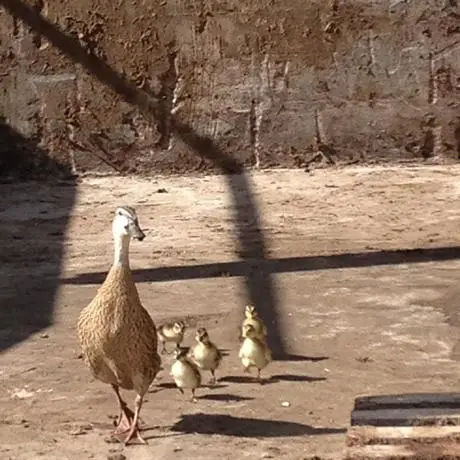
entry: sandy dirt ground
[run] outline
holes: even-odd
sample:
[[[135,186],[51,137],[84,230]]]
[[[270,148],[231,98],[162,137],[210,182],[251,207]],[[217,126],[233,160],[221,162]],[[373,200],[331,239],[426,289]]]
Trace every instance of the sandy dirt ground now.
[[[2,184],[0,210],[0,287],[2,306],[0,373],[0,458],[7,460],[109,459],[113,460],[238,458],[341,459],[354,398],[360,395],[426,391],[456,391],[459,386],[458,337],[460,187],[458,166],[398,167],[358,167],[310,172],[281,170],[251,173],[249,179],[260,214],[260,228],[254,230],[254,241],[265,235],[267,261],[239,260],[233,209],[225,178],[204,176],[145,179],[94,177],[81,179],[74,188],[66,184]],[[124,447],[110,441],[109,434],[118,407],[109,387],[92,379],[81,358],[75,328],[78,313],[91,300],[112,261],[111,218],[117,204],[135,205],[148,238],[132,244],[131,261],[143,303],[157,323],[170,318],[184,318],[189,326],[184,344],[192,344],[195,327],[206,326],[212,338],[228,353],[218,373],[218,386],[200,388],[198,403],[192,403],[172,387],[169,373],[172,357],[164,356],[162,370],[147,396],[141,416],[149,445]],[[243,374],[238,358],[237,330],[248,295],[247,284],[257,279],[273,298],[267,300],[278,312],[272,319],[292,359],[276,360],[264,371],[268,381],[262,387]],[[259,269],[265,274],[258,278],[247,275]],[[48,292],[60,279],[55,297]],[[125,393],[132,405],[134,394]],[[419,248],[414,252],[391,252]]]

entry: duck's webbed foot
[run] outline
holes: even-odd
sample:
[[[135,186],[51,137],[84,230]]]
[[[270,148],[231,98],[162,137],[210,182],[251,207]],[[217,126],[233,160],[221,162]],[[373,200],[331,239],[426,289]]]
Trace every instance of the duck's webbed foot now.
[[[143,396],[137,395],[135,402],[135,410],[134,417],[131,423],[131,425],[127,434],[122,441],[126,446],[132,439],[136,438],[139,443],[143,444],[147,444],[147,442],[140,434],[138,425],[139,415],[142,406],[143,400]]]
[[[132,421],[134,418],[134,414],[129,408],[126,403],[122,398],[119,391],[119,387],[116,385],[112,385],[113,390],[116,394],[119,405],[119,415],[116,422],[116,428],[112,435],[118,437],[119,434],[126,433],[130,429]]]

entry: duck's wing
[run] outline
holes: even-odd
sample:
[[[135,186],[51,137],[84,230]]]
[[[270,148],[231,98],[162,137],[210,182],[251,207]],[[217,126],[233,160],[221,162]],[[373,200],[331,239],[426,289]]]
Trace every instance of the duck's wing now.
[[[223,357],[223,355],[221,351],[216,347],[215,348],[216,352],[215,357],[215,364],[218,365],[221,361]]]

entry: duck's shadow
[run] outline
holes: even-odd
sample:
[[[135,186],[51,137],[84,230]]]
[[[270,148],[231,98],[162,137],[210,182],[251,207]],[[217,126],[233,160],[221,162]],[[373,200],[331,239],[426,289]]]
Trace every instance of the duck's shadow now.
[[[295,422],[238,417],[222,414],[211,414],[198,413],[183,415],[180,421],[171,427],[171,431],[184,433],[203,434],[208,435],[217,434],[221,435],[254,438],[282,437],[289,436],[322,435],[340,433],[346,432],[346,428],[317,428],[299,423]]]

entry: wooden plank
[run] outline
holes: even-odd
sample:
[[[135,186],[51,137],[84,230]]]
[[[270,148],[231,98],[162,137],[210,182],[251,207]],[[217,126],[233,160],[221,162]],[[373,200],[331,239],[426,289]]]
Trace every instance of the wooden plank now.
[[[353,410],[351,416],[351,425],[394,426],[430,425],[460,425],[460,408],[418,408],[414,409],[391,409],[369,410]]]
[[[373,446],[355,447],[347,449],[345,460],[384,460],[388,459],[397,460],[415,460],[414,454],[412,450],[402,446],[375,445]]]
[[[377,444],[388,445],[397,445],[415,442],[422,443],[437,443],[460,442],[460,426],[426,426],[404,427],[385,427],[363,426],[356,426],[350,428],[347,433],[347,437],[346,441],[348,446],[360,446]]]
[[[460,446],[455,444],[444,446],[405,446],[383,445],[375,445],[359,447],[353,447],[346,450],[345,460],[449,460],[460,459]]]
[[[413,393],[394,395],[367,396],[356,398],[354,408],[357,410],[394,409],[411,408],[426,408],[441,407],[460,408],[460,393],[455,393]]]

